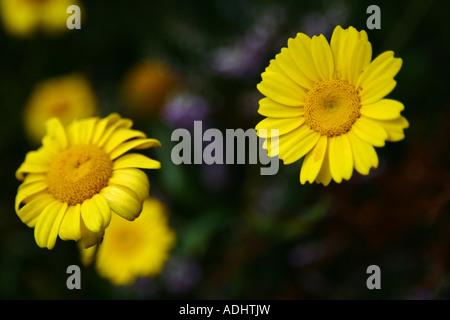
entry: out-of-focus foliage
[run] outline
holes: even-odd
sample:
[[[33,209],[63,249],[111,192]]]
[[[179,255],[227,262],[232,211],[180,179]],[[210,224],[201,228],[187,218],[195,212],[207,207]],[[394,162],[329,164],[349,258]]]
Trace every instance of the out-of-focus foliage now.
[[[0,29],[0,297],[18,299],[98,298],[291,299],[431,299],[450,298],[450,239],[450,166],[449,143],[450,101],[448,93],[450,30],[447,23],[450,6],[448,1],[379,1],[375,3],[350,1],[158,1],[85,1],[83,5],[82,29],[51,35],[41,32],[18,38]],[[18,184],[13,175],[27,152],[37,147],[27,139],[24,121],[24,108],[36,84],[46,79],[80,72],[89,80],[98,99],[101,117],[115,111],[134,120],[136,128],[161,141],[163,146],[147,153],[162,162],[161,170],[148,173],[151,183],[151,194],[164,202],[170,210],[170,223],[177,235],[177,243],[168,262],[159,277],[138,279],[131,287],[116,287],[100,276],[93,266],[82,268],[82,290],[68,290],[66,268],[73,263],[82,266],[76,244],[59,240],[52,252],[36,247],[32,230],[26,227],[15,214],[13,204]],[[392,97],[405,103],[404,115],[411,123],[404,140],[377,150],[380,160],[379,168],[367,176],[354,175],[350,181],[324,187],[320,185],[299,185],[297,164],[282,166],[275,176],[260,176],[260,165],[176,165],[171,162],[172,131],[180,127],[192,130],[194,120],[203,120],[203,129],[252,128],[262,117],[257,114],[259,95],[256,89],[261,73],[275,55],[298,31],[311,35],[323,33],[328,39],[336,24],[367,30],[375,57],[384,50],[392,50],[404,60]],[[134,116],[123,97],[123,82],[135,66],[146,60],[159,61],[176,74],[177,87],[158,99],[157,112]],[[366,267],[378,264],[382,273],[382,290],[367,290]],[[381,30],[366,29],[367,8],[372,3],[381,7]]]

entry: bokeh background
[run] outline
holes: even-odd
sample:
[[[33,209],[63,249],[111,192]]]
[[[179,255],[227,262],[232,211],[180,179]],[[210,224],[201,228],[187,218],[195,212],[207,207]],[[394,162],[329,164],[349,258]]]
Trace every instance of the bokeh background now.
[[[102,1],[82,0],[82,29],[53,32],[36,27],[30,32],[15,34],[5,26],[3,12],[0,36],[0,298],[11,299],[448,299],[450,295],[450,203],[450,129],[449,63],[450,29],[448,22],[450,1],[268,1],[235,0],[191,1]],[[152,278],[139,278],[132,286],[116,286],[100,276],[93,267],[82,267],[82,290],[68,290],[66,268],[73,264],[81,265],[76,243],[58,240],[54,250],[39,249],[34,240],[33,231],[21,222],[14,212],[14,199],[19,184],[14,175],[27,152],[38,147],[27,132],[26,109],[38,85],[46,80],[73,74],[82,75],[90,84],[98,103],[96,114],[105,116],[114,111],[133,119],[135,127],[162,142],[162,147],[148,151],[148,155],[162,162],[162,169],[148,173],[151,184],[151,194],[169,207],[171,226],[177,234],[177,241],[161,274]],[[329,39],[336,24],[367,29],[375,56],[388,49],[403,59],[403,66],[396,79],[398,83],[390,97],[403,102],[410,125],[404,140],[377,150],[380,160],[379,168],[365,177],[354,172],[352,180],[327,186],[299,184],[299,163],[283,166],[275,176],[260,176],[260,165],[173,165],[170,155],[175,143],[169,138],[176,127],[192,130],[193,120],[203,120],[203,128],[252,128],[263,118],[257,114],[259,95],[256,89],[261,73],[275,55],[298,31],[311,35],[323,33]],[[366,9],[371,3],[381,7],[381,30],[368,30]],[[368,290],[366,268],[373,263],[381,268],[381,290]]]

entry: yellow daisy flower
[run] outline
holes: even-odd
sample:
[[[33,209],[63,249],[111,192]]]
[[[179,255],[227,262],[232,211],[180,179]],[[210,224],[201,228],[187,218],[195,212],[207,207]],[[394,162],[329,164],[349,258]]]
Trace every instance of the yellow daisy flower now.
[[[169,256],[169,252],[175,243],[175,234],[168,224],[167,209],[165,205],[155,198],[150,198],[144,201],[143,208],[139,218],[132,222],[127,221],[116,216],[112,217],[111,222],[100,245],[86,249],[81,248],[81,253],[83,264],[89,264],[96,258],[95,265],[100,275],[108,279],[116,285],[130,285],[139,277],[149,277],[158,275],[161,271]]]
[[[398,141],[404,138],[403,130],[409,126],[408,121],[399,113],[405,108],[401,102],[385,98],[396,86],[395,76],[401,68],[402,60],[394,57],[394,53],[390,51],[382,53],[372,61],[372,49],[365,30],[359,32],[354,28],[343,29],[338,25],[333,32],[330,44],[323,35],[310,37],[300,33],[293,39],[288,39],[288,48],[283,48],[262,74],[262,80],[256,87],[266,97],[260,100],[258,112],[266,118],[256,125],[257,135],[263,138],[271,138],[270,129],[278,129],[278,139],[266,139],[264,144],[269,156],[278,156],[286,164],[290,164],[305,156],[300,173],[300,184],[317,182],[326,186],[333,180],[338,183],[351,178],[354,169],[365,176],[369,173],[370,168],[378,166],[378,157],[374,147],[383,147],[386,141]]]
[[[77,118],[84,118],[94,116],[98,111],[98,103],[94,93],[88,80],[83,76],[79,74],[70,75],[52,78],[43,81],[37,84],[32,93],[24,109],[24,121],[25,129],[30,140],[35,143],[39,143],[44,135],[46,130],[44,125],[47,120],[53,117],[58,117],[64,126],[68,124]]]
[[[6,31],[13,36],[24,37],[32,35],[36,31],[41,29],[50,34],[55,34],[67,30],[66,22],[69,16],[66,11],[68,6],[73,5],[81,6],[78,0],[0,0],[0,14]]]
[[[142,203],[149,195],[149,183],[146,173],[136,168],[153,169],[160,169],[160,162],[136,153],[124,154],[132,149],[144,149],[160,145],[158,140],[148,139],[143,132],[131,129],[133,122],[129,119],[122,118],[117,114],[112,114],[103,119],[96,117],[73,121],[66,129],[56,117],[47,121],[47,133],[42,142],[42,146],[36,151],[32,151],[27,154],[25,160],[16,172],[16,178],[24,182],[19,186],[15,201],[15,210],[20,219],[28,226],[34,228],[35,241],[39,247],[53,248],[58,235],[63,240],[80,240],[85,247],[92,246],[100,240],[111,220],[111,213],[115,213],[128,220],[134,220],[142,210]]]

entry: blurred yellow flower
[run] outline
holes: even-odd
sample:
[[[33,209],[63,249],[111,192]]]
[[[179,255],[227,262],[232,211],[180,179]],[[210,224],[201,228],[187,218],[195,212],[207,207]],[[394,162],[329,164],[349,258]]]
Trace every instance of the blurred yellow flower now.
[[[343,29],[337,25],[329,43],[323,35],[310,38],[301,32],[293,39],[289,39],[287,48],[283,48],[262,74],[262,80],[256,87],[266,97],[260,100],[258,113],[267,117],[256,126],[257,134],[263,138],[268,138],[267,129],[278,129],[278,139],[267,139],[264,144],[269,156],[278,156],[288,165],[305,156],[300,173],[300,183],[315,182],[327,185],[333,180],[338,183],[351,178],[354,168],[363,175],[367,175],[370,169],[378,166],[378,157],[374,147],[383,147],[386,141],[398,141],[404,138],[403,130],[409,126],[408,121],[400,114],[404,107],[401,102],[385,98],[396,86],[395,76],[402,66],[402,60],[394,57],[392,50],[382,53],[372,61],[372,48],[365,31],[358,32],[354,27]]]
[[[155,198],[150,198],[144,201],[143,208],[139,218],[132,222],[113,216],[110,225],[105,234],[103,241],[98,246],[85,249],[81,248],[81,253],[83,264],[90,264],[95,258],[95,265],[100,275],[108,279],[113,283],[117,285],[131,285],[139,277],[150,277],[158,275],[162,269],[169,256],[170,251],[174,245],[176,238],[175,234],[168,224],[168,214],[166,206],[161,202]]]
[[[122,118],[117,114],[112,114],[102,120],[97,117],[74,121],[65,128],[56,117],[47,121],[47,133],[42,141],[43,145],[36,151],[30,151],[16,173],[16,178],[23,182],[18,189],[15,201],[15,211],[23,223],[33,228],[36,242],[39,247],[53,248],[58,235],[63,240],[80,240],[84,247],[93,246],[100,240],[111,220],[111,213],[115,213],[128,220],[134,220],[141,213],[143,201],[149,196],[149,183],[146,173],[136,168],[153,169],[160,169],[160,162],[136,153],[124,154],[133,149],[145,149],[160,145],[158,140],[148,139],[143,132],[131,129],[133,122],[129,119]]]
[[[0,13],[5,30],[10,34],[14,36],[23,37],[29,36],[39,30],[43,31],[50,34],[57,34],[63,31],[67,30],[66,21],[70,15],[66,12],[68,6],[73,5],[81,6],[78,0],[0,0]]]
[[[172,69],[164,63],[156,60],[148,60],[137,65],[128,72],[123,81],[121,89],[123,99],[126,107],[131,114],[138,115],[148,116],[160,110],[170,93],[177,87],[178,83],[177,77]]]
[[[52,78],[41,82],[36,86],[30,97],[24,110],[24,119],[25,129],[30,140],[35,143],[39,143],[45,133],[45,121],[51,118],[55,117],[59,118],[63,125],[67,125],[75,119],[90,117],[96,115],[98,111],[98,105],[97,100],[88,80],[81,75],[77,74]]]

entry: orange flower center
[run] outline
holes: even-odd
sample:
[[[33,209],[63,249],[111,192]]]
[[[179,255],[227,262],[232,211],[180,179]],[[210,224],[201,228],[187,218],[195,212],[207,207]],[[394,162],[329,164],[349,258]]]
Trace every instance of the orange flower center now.
[[[108,181],[112,174],[113,162],[105,151],[93,145],[77,145],[69,148],[60,153],[53,161],[47,173],[47,180],[49,192],[57,199],[70,205],[75,205],[89,199],[107,185]]]
[[[350,130],[353,124],[360,117],[360,97],[355,87],[345,80],[330,79],[319,82],[308,91],[305,101],[305,123],[312,129],[323,135],[330,137],[344,134]]]

